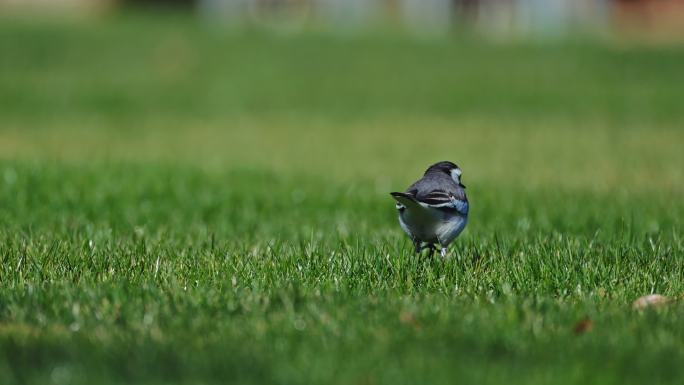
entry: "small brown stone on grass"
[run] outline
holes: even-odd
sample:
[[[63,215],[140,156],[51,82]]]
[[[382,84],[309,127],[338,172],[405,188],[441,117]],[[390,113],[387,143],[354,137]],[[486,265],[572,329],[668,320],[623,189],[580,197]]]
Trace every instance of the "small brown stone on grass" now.
[[[593,322],[588,318],[583,318],[577,322],[573,328],[573,332],[577,335],[580,335],[589,332],[593,329]]]

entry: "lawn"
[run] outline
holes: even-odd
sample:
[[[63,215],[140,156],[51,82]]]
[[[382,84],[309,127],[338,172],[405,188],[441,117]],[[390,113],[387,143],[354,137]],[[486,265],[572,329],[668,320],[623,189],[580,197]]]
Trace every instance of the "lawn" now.
[[[98,21],[0,20],[0,384],[221,384],[423,384],[675,384],[684,376],[684,249],[684,87],[684,46],[639,44],[618,39],[494,42],[467,35],[421,40],[393,30],[343,35],[317,30],[279,34],[263,29],[230,29],[200,24],[184,16],[127,15]],[[417,256],[399,227],[390,191],[403,190],[433,162],[444,158],[460,164],[471,205],[470,222],[447,258]],[[673,299],[666,307],[636,311],[630,306],[637,297],[655,292]]]

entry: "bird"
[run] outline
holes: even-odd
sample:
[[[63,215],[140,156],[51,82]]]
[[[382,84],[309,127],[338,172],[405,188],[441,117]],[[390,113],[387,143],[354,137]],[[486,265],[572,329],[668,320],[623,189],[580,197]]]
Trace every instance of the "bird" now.
[[[456,239],[466,226],[468,219],[469,204],[465,191],[465,185],[461,182],[462,171],[457,165],[449,161],[440,161],[428,167],[422,178],[409,186],[405,192],[391,192],[390,194],[395,200],[401,227],[411,239],[415,247],[416,253],[420,254],[422,250],[429,249],[431,254],[436,250],[435,244],[439,244],[441,257],[446,258],[449,244]]]

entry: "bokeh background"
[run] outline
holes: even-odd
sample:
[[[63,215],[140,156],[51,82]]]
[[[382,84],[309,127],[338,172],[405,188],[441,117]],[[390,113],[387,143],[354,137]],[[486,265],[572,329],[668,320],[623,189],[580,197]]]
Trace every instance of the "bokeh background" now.
[[[680,1],[327,1],[226,1],[2,0],[1,151],[3,157],[189,162],[204,167],[251,168],[369,178],[387,191],[400,175],[402,184],[436,159],[454,159],[474,181],[539,186],[551,182],[582,189],[681,190],[681,52],[684,18]]]

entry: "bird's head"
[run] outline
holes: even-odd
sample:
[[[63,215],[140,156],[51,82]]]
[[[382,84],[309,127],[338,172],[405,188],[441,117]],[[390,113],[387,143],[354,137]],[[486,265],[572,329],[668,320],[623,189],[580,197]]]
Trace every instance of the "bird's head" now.
[[[455,164],[449,161],[442,161],[432,165],[426,170],[425,175],[429,173],[444,173],[448,175],[461,187],[465,188],[465,185],[462,184],[461,179],[462,172],[460,168]]]

